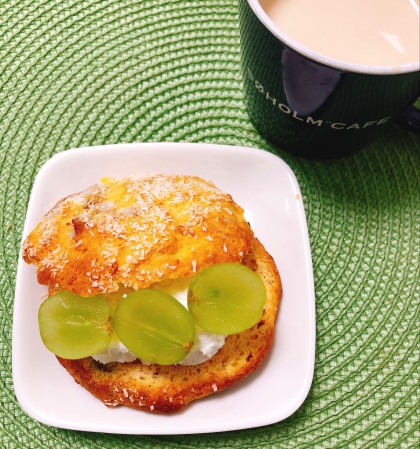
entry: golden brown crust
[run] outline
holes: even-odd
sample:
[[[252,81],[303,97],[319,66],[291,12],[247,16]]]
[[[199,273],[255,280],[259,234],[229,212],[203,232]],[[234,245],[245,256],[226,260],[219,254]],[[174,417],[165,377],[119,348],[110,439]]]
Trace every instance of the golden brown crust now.
[[[160,413],[167,413],[179,411],[192,401],[223,390],[235,384],[258,368],[270,348],[274,335],[274,325],[281,292],[281,284],[279,274],[272,258],[257,239],[253,239],[252,250],[243,262],[257,273],[263,280],[267,290],[267,300],[262,317],[253,327],[239,334],[228,336],[224,345],[215,356],[201,364],[192,366],[175,365],[167,366],[155,365],[144,365],[139,361],[124,363],[113,362],[103,365],[90,357],[78,360],[68,360],[57,357],[62,366],[71,374],[76,381],[106,405],[112,407],[121,404],[137,409]]]
[[[23,257],[26,262],[36,264],[39,284],[48,285],[50,293],[58,289],[70,291],[85,296],[117,291],[120,284],[136,289],[145,288],[155,282],[189,276],[215,263],[230,262],[240,262],[249,251],[252,243],[253,233],[243,216],[243,210],[232,200],[231,196],[219,190],[210,182],[194,176],[148,174],[132,176],[121,180],[109,178],[79,194],[72,195],[59,202],[44,218],[26,239],[23,245]]]

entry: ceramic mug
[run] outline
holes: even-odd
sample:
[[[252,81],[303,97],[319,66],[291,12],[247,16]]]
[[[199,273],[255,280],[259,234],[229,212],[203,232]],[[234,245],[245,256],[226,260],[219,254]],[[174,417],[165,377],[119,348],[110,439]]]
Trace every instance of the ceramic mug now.
[[[398,73],[391,73],[384,67],[360,67],[341,63],[330,58],[317,54],[295,42],[282,32],[268,17],[257,0],[239,0],[242,72],[247,110],[254,125],[263,136],[281,148],[297,156],[315,159],[335,158],[355,153],[394,121],[419,134],[420,112],[413,105],[419,96],[420,86],[419,63],[402,68]]]

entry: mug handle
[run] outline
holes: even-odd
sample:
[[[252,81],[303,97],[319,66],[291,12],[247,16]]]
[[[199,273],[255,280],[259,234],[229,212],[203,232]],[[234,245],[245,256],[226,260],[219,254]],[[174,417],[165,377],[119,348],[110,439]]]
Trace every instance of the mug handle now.
[[[420,98],[418,98],[414,103],[410,105],[405,109],[403,110],[400,116],[397,120],[396,123],[401,126],[410,131],[420,135],[420,109],[416,108],[416,103],[420,104]]]

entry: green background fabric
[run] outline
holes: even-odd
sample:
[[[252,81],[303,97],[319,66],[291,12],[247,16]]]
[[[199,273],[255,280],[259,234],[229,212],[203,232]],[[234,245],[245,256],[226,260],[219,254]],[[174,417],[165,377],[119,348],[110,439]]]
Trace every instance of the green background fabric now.
[[[0,1],[0,333],[1,366],[0,448],[289,448],[415,448],[419,440],[419,352],[420,145],[417,137],[395,126],[384,132],[382,138],[353,157],[327,162],[311,162],[295,158],[266,142],[252,126],[245,111],[241,84],[237,0],[17,0]],[[275,152],[289,164],[299,180],[306,211],[312,252],[316,295],[317,331],[315,376],[308,398],[294,415],[282,422],[261,428],[207,435],[127,436],[77,432],[48,427],[30,419],[21,409],[14,396],[11,366],[11,335],[14,286],[22,229],[31,187],[37,171],[52,155],[75,147],[124,142],[148,142],[152,141],[199,142],[248,146]]]

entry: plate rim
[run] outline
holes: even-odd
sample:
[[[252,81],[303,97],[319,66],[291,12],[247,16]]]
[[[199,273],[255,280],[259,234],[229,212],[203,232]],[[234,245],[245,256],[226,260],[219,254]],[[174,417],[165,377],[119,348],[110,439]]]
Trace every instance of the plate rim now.
[[[28,205],[22,234],[16,278],[15,301],[13,312],[13,323],[17,322],[14,315],[18,313],[21,272],[25,264],[21,256],[21,246],[28,232],[30,213],[36,200],[36,191],[50,165],[54,165],[56,161],[74,157],[89,151],[99,152],[105,149],[113,151],[123,149],[141,151],[148,151],[192,149],[196,151],[224,152],[228,151],[239,154],[251,154],[255,156],[257,151],[261,157],[271,159],[282,166],[288,176],[290,181],[302,200],[299,208],[300,214],[299,223],[302,227],[303,237],[303,250],[305,254],[306,269],[305,274],[309,289],[309,315],[311,327],[308,331],[310,338],[311,345],[309,349],[305,382],[295,400],[276,420],[255,417],[242,425],[233,427],[226,423],[222,423],[214,429],[189,428],[175,429],[169,426],[158,432],[154,429],[141,429],[133,433],[133,429],[115,428],[102,428],[89,425],[70,425],[58,418],[54,421],[45,416],[28,403],[20,393],[20,380],[17,373],[18,367],[17,362],[18,358],[16,342],[20,338],[15,335],[17,331],[14,324],[12,330],[12,370],[16,396],[21,407],[28,415],[42,423],[52,426],[74,430],[130,434],[157,434],[161,435],[170,434],[188,434],[221,432],[265,426],[283,420],[295,412],[302,404],[308,395],[314,376],[316,331],[315,314],[315,296],[312,261],[306,217],[303,205],[303,201],[298,182],[294,173],[287,163],[277,156],[264,150],[248,147],[200,143],[182,143],[162,142],[156,143],[150,142],[148,143],[126,143],[81,147],[68,150],[55,154],[45,162],[39,170],[34,180]]]

